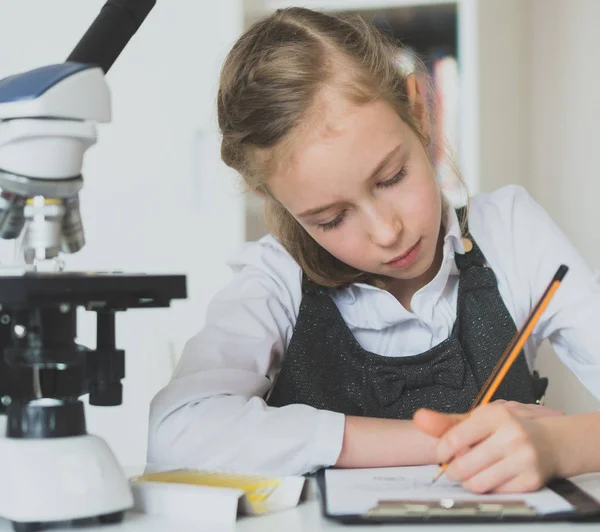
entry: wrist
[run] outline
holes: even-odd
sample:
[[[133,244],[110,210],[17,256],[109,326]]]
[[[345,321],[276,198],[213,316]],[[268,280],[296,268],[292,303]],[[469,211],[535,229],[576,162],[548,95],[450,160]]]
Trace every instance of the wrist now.
[[[572,462],[573,457],[568,451],[569,447],[568,442],[564,441],[568,431],[563,425],[567,418],[563,416],[540,418],[533,422],[538,426],[540,434],[541,441],[548,465],[549,473],[549,478],[555,477],[566,478],[575,474],[576,468]]]

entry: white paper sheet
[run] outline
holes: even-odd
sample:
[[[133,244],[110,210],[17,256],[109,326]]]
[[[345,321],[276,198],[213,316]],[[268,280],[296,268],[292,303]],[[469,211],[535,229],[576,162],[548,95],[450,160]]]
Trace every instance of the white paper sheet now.
[[[432,487],[431,482],[438,470],[438,466],[415,466],[411,467],[377,468],[371,469],[329,469],[325,471],[327,492],[327,512],[332,515],[349,515],[363,514],[377,505],[380,500],[422,500],[426,501],[446,499],[463,500],[523,500],[541,514],[547,514],[573,510],[572,505],[553,491],[546,488],[534,493],[520,494],[499,494],[479,495],[470,492],[443,476]]]

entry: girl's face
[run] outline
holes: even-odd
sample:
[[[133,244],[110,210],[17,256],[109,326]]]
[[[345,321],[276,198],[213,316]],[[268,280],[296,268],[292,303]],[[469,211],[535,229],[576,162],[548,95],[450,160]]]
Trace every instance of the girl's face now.
[[[289,149],[289,156],[279,164],[268,183],[271,192],[319,244],[338,259],[357,269],[399,280],[425,283],[433,277],[441,223],[441,193],[434,176],[434,172],[420,139],[387,102],[379,100],[358,106],[336,92],[322,94],[320,115],[314,113],[310,126],[294,133]]]

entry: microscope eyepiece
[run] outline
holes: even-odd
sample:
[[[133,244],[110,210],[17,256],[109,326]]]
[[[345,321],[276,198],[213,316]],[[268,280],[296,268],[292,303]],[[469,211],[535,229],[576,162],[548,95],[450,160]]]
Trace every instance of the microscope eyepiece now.
[[[131,38],[136,32],[156,3],[156,0],[108,0],[96,18],[67,59],[67,61],[96,64],[106,73],[123,50]]]

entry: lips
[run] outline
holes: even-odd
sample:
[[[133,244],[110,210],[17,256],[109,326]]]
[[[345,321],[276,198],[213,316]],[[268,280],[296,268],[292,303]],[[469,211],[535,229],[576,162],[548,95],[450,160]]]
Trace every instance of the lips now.
[[[400,255],[385,263],[386,264],[390,265],[398,262],[401,261],[406,258],[413,252],[420,242],[419,240],[417,243],[407,250],[404,254]]]

